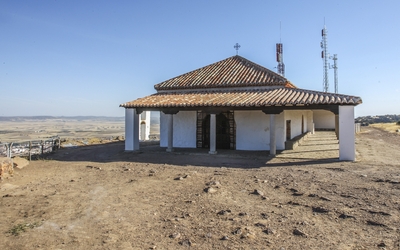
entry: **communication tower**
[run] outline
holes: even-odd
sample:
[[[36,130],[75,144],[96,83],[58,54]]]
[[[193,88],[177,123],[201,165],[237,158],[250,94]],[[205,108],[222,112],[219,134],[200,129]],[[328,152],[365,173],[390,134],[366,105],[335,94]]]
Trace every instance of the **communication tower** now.
[[[329,82],[328,73],[329,65],[328,61],[329,57],[327,41],[327,30],[325,24],[324,27],[322,30],[322,37],[321,46],[322,50],[321,52],[321,56],[323,60],[323,90],[324,92],[328,92],[329,90]]]
[[[337,59],[337,54],[335,54],[330,58],[334,61],[334,65],[332,67],[334,70],[334,81],[335,93],[338,93],[338,72],[337,61],[338,57]]]
[[[285,75],[285,66],[283,62],[283,47],[282,43],[277,43],[276,46],[276,59],[278,63],[277,69],[278,73],[279,74],[283,76]]]
[[[280,25],[280,42],[276,44],[276,59],[278,63],[277,69],[278,73],[279,74],[283,76],[285,75],[285,66],[283,62],[283,44],[281,42],[281,22]]]

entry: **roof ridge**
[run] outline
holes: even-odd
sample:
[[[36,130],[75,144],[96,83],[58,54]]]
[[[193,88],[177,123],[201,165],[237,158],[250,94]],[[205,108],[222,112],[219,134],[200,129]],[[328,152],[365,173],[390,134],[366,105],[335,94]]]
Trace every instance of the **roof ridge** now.
[[[239,55],[235,55],[220,61],[212,63],[172,78],[155,85],[153,86],[157,90],[193,89],[235,87],[258,86],[284,86],[289,82],[291,86],[296,87],[284,77],[273,71],[249,60]]]

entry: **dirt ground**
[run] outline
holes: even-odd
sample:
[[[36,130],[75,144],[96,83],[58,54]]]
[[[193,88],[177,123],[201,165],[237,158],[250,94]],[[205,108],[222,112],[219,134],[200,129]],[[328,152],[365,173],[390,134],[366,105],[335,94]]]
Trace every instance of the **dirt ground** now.
[[[0,243],[1,249],[278,249],[400,249],[400,136],[370,127],[363,128],[356,138],[357,162],[341,162],[337,160],[338,154],[337,140],[331,132],[320,132],[308,138],[305,144],[292,151],[284,151],[273,159],[264,152],[219,151],[217,155],[208,155],[206,150],[189,150],[177,149],[171,154],[151,143],[142,143],[140,152],[130,153],[124,152],[123,142],[101,145],[62,149],[44,159],[31,162],[29,166],[15,170],[14,176],[0,182]]]

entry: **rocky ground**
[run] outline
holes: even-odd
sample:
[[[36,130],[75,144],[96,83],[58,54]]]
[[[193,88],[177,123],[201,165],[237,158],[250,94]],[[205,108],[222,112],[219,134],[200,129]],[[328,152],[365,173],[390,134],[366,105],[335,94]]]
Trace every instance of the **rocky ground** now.
[[[142,144],[140,152],[125,154],[122,142],[101,145],[62,149],[45,159],[34,161],[22,169],[16,169],[13,177],[5,178],[0,184],[0,209],[2,216],[0,223],[0,246],[4,249],[277,249],[400,249],[400,136],[372,128],[366,127],[356,138],[357,162],[338,162],[338,143],[331,132],[321,132],[307,139],[307,143],[292,151],[285,151],[274,158],[268,157],[265,152],[247,152],[221,151],[216,155],[208,155],[207,151],[178,149],[173,153],[168,153],[154,144]]]

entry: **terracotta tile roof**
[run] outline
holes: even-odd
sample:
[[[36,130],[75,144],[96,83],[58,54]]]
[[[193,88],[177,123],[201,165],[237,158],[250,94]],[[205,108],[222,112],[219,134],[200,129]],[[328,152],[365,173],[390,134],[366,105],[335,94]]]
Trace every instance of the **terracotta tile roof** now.
[[[261,86],[282,86],[294,88],[296,87],[285,78],[278,74],[268,69],[250,61],[240,56],[234,56],[226,59],[195,70],[160,83],[154,86],[156,90],[172,90],[193,89],[238,87]]]
[[[337,94],[313,91],[295,88],[282,88],[275,88],[259,90],[214,91],[199,91],[177,92],[166,92],[158,93],[129,102],[120,105],[120,107],[131,108],[180,108],[213,107],[230,107],[233,109],[239,109],[244,107],[249,108],[259,108],[271,106],[314,105],[357,105],[363,103],[360,97]]]

